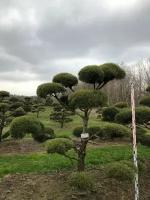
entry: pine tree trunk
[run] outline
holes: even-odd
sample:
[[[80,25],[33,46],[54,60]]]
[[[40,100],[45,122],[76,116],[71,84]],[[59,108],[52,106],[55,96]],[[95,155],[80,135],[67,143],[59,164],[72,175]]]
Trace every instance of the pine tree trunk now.
[[[89,112],[85,111],[83,119],[83,133],[86,133],[87,131],[89,118],[88,115],[88,113]]]
[[[80,172],[85,170],[85,154],[79,154],[78,157],[78,171]]]
[[[85,170],[85,164],[86,150],[87,142],[88,144],[88,139],[86,140],[82,140],[81,138],[81,145],[79,150],[78,151],[78,171],[80,172]]]

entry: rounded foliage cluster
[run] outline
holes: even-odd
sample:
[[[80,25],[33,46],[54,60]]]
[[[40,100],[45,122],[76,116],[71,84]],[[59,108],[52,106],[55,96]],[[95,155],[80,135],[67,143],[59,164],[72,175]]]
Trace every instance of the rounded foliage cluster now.
[[[107,82],[112,80],[115,79],[123,79],[125,76],[126,75],[124,70],[122,68],[121,69],[119,65],[112,63],[106,63],[102,65],[100,65],[100,67],[104,73],[104,82],[107,83]]]
[[[21,107],[17,108],[13,113],[13,116],[16,117],[22,116],[26,114],[25,110]]]
[[[87,90],[79,90],[77,91],[71,96],[70,101],[70,106],[75,109],[78,108],[82,110],[83,109],[90,109],[98,106],[102,106],[106,104],[107,102],[107,98],[103,93],[99,91]]]
[[[63,85],[65,87],[70,87],[68,88],[72,89],[72,87],[78,84],[78,80],[77,77],[69,73],[60,73],[56,75],[55,75],[53,79],[53,82],[59,83]]]
[[[118,108],[124,108],[128,107],[128,106],[127,102],[117,102],[114,106]]]
[[[0,98],[10,97],[8,96],[10,95],[9,92],[5,91],[0,91]]]
[[[127,181],[131,182],[135,179],[134,178],[135,169],[131,162],[117,162],[115,163],[110,164],[112,165],[108,165],[107,170],[107,176],[110,178],[114,178],[120,181]]]
[[[14,110],[20,107],[23,107],[24,105],[24,103],[19,101],[15,102],[13,102],[10,106],[10,110]]]
[[[45,98],[49,95],[60,93],[61,93],[65,92],[65,88],[59,83],[46,83],[39,85],[37,89],[37,95],[42,98]]]
[[[83,127],[79,126],[79,127],[74,128],[72,134],[77,137],[80,137],[82,132],[83,132]]]
[[[150,92],[150,85],[148,85],[146,89],[147,92]]]
[[[102,83],[104,78],[104,74],[100,67],[96,65],[88,65],[90,66],[86,66],[81,69],[79,73],[79,80],[87,83],[93,84],[97,83],[101,84]]]
[[[56,138],[55,137],[55,135],[54,130],[49,127],[43,127],[45,128],[41,131],[43,132],[38,132],[37,134],[33,134],[34,141],[35,140],[38,142],[45,142],[47,140]]]
[[[140,124],[143,124],[148,122],[149,120],[150,122],[150,108],[145,106],[141,107],[137,107],[136,110],[136,122]],[[132,122],[132,112],[130,108],[125,108],[127,109],[124,109],[120,112],[117,114],[115,118],[116,122],[124,124],[128,124]]]
[[[9,106],[9,104],[7,103],[0,103],[0,112],[6,112],[8,110]]]
[[[10,125],[10,132],[12,137],[16,139],[20,139],[23,138],[26,134],[31,133],[34,137],[34,135],[41,134],[43,132],[44,128],[43,124],[40,121],[35,118],[28,116],[20,116],[22,117],[18,117],[13,120]]]
[[[103,122],[99,125],[101,126],[92,126],[88,128],[87,132],[89,133],[90,137],[94,139],[95,137],[95,136],[100,138],[103,139],[111,139],[116,138],[129,137],[130,133],[130,130],[126,127],[122,125],[114,123],[104,122]],[[73,135],[77,137],[81,137],[80,136],[83,131],[83,127],[76,127],[73,131]]]
[[[54,138],[56,139],[48,140],[46,143],[47,153],[53,153],[64,154],[68,151],[73,148],[73,143],[70,139],[64,138]]]
[[[76,172],[72,173],[69,177],[69,184],[73,187],[77,189],[84,190],[92,190],[94,188],[95,182],[95,178],[86,172]]]
[[[150,107],[150,96],[146,96],[142,98],[139,103],[144,106],[146,106]]]
[[[103,121],[111,121],[109,122],[114,121],[115,121],[115,117],[117,113],[118,115],[119,111],[116,107],[107,107],[103,109],[102,112],[102,117]]]
[[[147,133],[146,133],[142,135],[139,140],[141,144],[146,146],[150,147],[150,132],[149,134]]]

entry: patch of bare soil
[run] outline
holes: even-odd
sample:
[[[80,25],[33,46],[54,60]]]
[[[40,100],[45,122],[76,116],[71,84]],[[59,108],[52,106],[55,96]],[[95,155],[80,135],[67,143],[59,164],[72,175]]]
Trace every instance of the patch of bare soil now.
[[[88,172],[95,175],[96,179],[96,188],[92,191],[81,191],[73,189],[69,186],[68,181],[69,171],[68,173],[41,175],[30,174],[23,175],[19,174],[13,175],[8,175],[4,178],[0,184],[0,200],[134,200],[134,184],[126,182],[120,182],[114,179],[108,179],[105,174],[103,170],[100,170],[93,170]],[[144,172],[140,177],[140,200],[150,200],[150,175],[149,166],[144,171]]]
[[[23,140],[12,140],[4,141],[1,143],[0,144],[0,154],[22,154],[34,152],[39,152],[44,151],[44,147],[42,145],[31,139],[25,139]]]
[[[27,139],[17,140],[10,140],[4,141],[1,143],[0,144],[0,155],[5,154],[24,154],[29,153],[40,152],[45,151],[44,146],[41,144],[29,138],[25,138]],[[100,147],[124,145],[129,144],[129,141],[116,139],[115,140],[105,141],[99,140],[91,141],[88,143],[88,147],[92,147],[96,148],[96,147],[100,148]]]

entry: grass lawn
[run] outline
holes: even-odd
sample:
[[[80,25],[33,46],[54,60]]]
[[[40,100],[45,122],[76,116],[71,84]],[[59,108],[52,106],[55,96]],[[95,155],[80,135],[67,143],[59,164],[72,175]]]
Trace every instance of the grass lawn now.
[[[57,154],[49,155],[45,153],[33,153],[35,154],[11,155],[6,155],[0,156],[0,177],[1,177],[7,174],[20,173],[38,173],[38,172],[42,173],[51,172],[59,170],[65,170],[73,168],[71,167],[75,168],[75,162],[73,167],[70,162],[67,158],[65,158]],[[132,158],[132,150],[130,146],[128,145],[122,145],[118,146],[114,146],[99,148],[92,148],[88,149],[87,153],[86,166],[90,167],[94,165],[99,166],[107,164],[116,161],[124,160],[128,160]],[[149,148],[139,145],[138,150],[138,156],[141,158],[146,159],[150,159],[150,148]],[[70,152],[71,154],[74,152]]]

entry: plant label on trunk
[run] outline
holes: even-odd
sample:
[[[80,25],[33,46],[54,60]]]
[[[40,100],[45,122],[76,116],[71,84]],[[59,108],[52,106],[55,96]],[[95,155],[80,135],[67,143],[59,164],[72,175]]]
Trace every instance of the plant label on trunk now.
[[[82,133],[81,135],[81,139],[85,139],[85,140],[89,138],[89,133]]]

